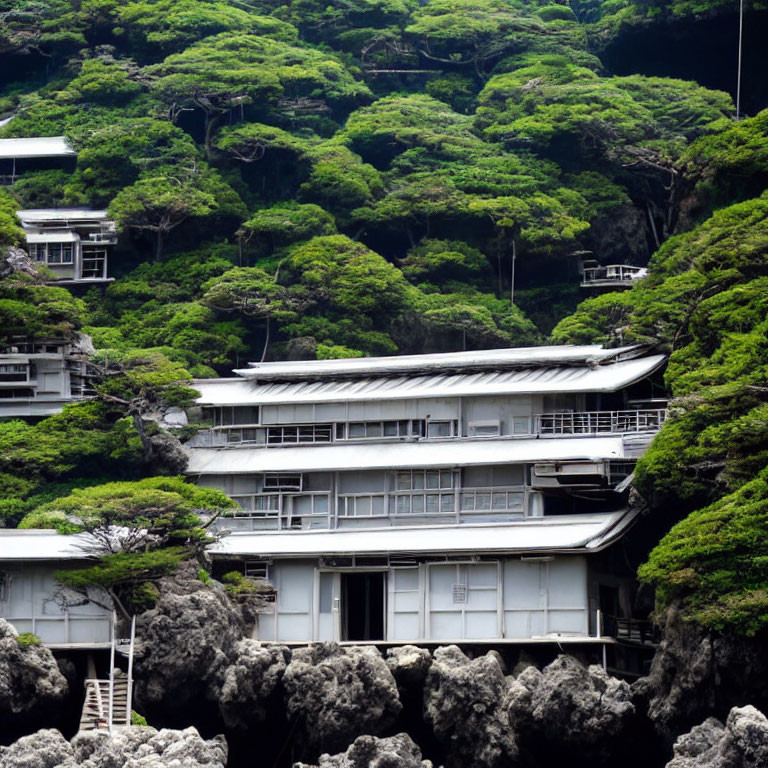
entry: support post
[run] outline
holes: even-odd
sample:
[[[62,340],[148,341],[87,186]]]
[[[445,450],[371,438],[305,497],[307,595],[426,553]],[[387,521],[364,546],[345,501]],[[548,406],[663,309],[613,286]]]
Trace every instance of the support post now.
[[[126,717],[126,725],[131,726],[132,707],[133,671],[136,617],[133,615],[131,623],[131,629],[129,651],[127,682]]]
[[[115,655],[115,643],[116,621],[117,621],[116,612],[113,611],[112,620],[112,634],[110,652],[109,688],[108,717],[108,732],[112,734],[114,701],[114,677]]]

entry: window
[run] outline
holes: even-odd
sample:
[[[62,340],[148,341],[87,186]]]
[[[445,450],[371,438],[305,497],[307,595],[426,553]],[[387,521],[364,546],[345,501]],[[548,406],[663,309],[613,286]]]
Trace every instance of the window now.
[[[4,571],[0,571],[0,602],[6,602],[9,598],[10,582],[11,578],[9,573]]]
[[[453,420],[448,420],[444,421],[429,421],[427,424],[427,438],[440,438],[456,436],[458,431],[457,425],[457,421]]]
[[[29,256],[31,260],[36,261],[44,261],[45,257],[45,251],[44,246],[40,246],[36,243],[32,243],[28,245]]]
[[[274,490],[293,491],[302,489],[302,476],[299,474],[275,473],[269,473],[264,475],[264,481],[263,486],[264,490]]]
[[[47,247],[47,262],[50,264],[58,264],[62,263],[62,243],[49,243]]]
[[[416,433],[412,429],[410,420],[387,420],[387,421],[353,422],[346,424],[337,424],[336,428],[337,434],[337,439],[351,439],[349,440],[383,438],[403,438]]]
[[[468,427],[468,435],[471,437],[488,437],[499,436],[501,425],[499,420],[488,420],[484,421],[469,422]]]
[[[332,425],[328,424],[316,424],[314,425],[303,425],[273,426],[267,428],[267,443],[273,445],[278,444],[332,442]]]
[[[27,381],[27,368],[25,364],[0,364],[0,381]]]
[[[513,434],[532,434],[530,419],[528,416],[515,416],[513,419]]]
[[[397,473],[396,484],[396,490],[401,491],[405,490],[444,489],[452,489],[454,486],[454,474],[449,470],[411,470]]]

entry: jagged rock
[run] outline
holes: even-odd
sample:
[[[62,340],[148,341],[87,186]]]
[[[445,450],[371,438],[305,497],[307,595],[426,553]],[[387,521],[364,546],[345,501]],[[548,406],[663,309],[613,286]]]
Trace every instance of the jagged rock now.
[[[7,747],[0,747],[0,768],[76,768],[72,747],[57,729],[45,729],[21,738]]]
[[[9,246],[0,256],[0,279],[4,279],[16,273],[24,273],[36,279],[42,279],[37,268],[25,250],[14,246]]]
[[[380,735],[392,726],[401,709],[396,683],[387,665],[376,648],[367,646],[340,647],[332,642],[295,650],[283,678],[285,703],[289,717],[299,724],[303,737],[294,741],[307,747],[301,756],[305,759],[322,751],[333,752],[341,750],[360,734]]]
[[[765,768],[768,764],[768,719],[752,705],[741,708],[735,707],[730,711],[725,726],[716,718],[709,718],[686,734],[679,737],[674,744],[674,758],[667,764],[667,768]]]
[[[148,435],[151,446],[151,460],[155,468],[160,467],[168,474],[183,474],[188,464],[188,457],[179,439],[163,429],[157,429]]]
[[[496,655],[489,654],[470,661],[456,645],[435,649],[432,663],[425,682],[424,703],[425,720],[430,723],[436,738],[445,748],[448,766],[472,766],[476,768],[493,768],[514,764],[518,756],[517,742],[502,704],[506,693],[507,683]]]
[[[8,730],[15,730],[34,720],[50,713],[63,702],[68,692],[68,685],[49,649],[39,645],[30,644],[23,648],[18,641],[18,631],[4,619],[0,619],[0,723]]]
[[[188,728],[182,731],[158,730],[148,727],[132,727],[114,731],[112,735],[105,732],[89,731],[78,734],[69,744],[57,729],[43,730],[20,739],[9,747],[0,749],[0,768],[226,768],[227,748],[223,736],[207,741],[203,740],[195,728]]]
[[[386,662],[399,688],[411,690],[423,685],[432,662],[430,650],[411,645],[388,648]]]
[[[712,715],[725,718],[731,707],[741,705],[746,700],[765,710],[768,706],[768,687],[764,684],[768,676],[768,646],[764,638],[745,638],[722,636],[707,632],[683,620],[678,605],[673,605],[667,610],[663,630],[663,640],[654,657],[648,677],[639,680],[632,685],[636,695],[647,702],[648,716],[659,732],[671,741],[675,736]]]
[[[183,572],[159,582],[160,597],[155,607],[141,615],[137,621],[137,636],[141,638],[134,669],[137,700],[147,715],[156,722],[175,725],[189,722],[189,712],[199,714],[205,711],[206,702],[216,709],[226,669],[235,657],[235,647],[244,630],[240,612],[225,593],[204,586],[194,575]]]
[[[318,765],[312,766],[302,763],[295,763],[293,768],[431,768],[432,762],[421,759],[421,751],[407,734],[401,733],[394,736],[380,739],[369,735],[360,736],[344,753],[335,755],[321,754]]]
[[[610,676],[598,665],[586,667],[573,657],[561,654],[541,671],[530,665],[510,683],[505,704],[510,720],[529,752],[539,755],[578,754],[581,762],[597,762],[614,754],[618,744],[626,734],[635,714],[630,685],[626,682]]]
[[[247,728],[255,722],[262,722],[266,719],[268,705],[280,684],[291,657],[291,650],[283,646],[262,646],[256,641],[249,639],[242,639],[235,647],[236,658],[232,664],[227,668],[219,700],[220,709],[226,725],[231,728]]]

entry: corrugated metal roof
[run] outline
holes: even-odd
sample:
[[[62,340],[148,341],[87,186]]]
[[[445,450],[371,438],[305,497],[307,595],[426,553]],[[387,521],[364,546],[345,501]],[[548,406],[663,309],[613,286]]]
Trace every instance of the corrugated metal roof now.
[[[624,510],[620,512],[535,518],[512,523],[445,526],[396,527],[351,530],[249,533],[234,533],[222,538],[208,550],[215,557],[251,556],[282,557],[358,554],[391,554],[398,553],[421,554],[505,554],[560,551],[594,551],[604,547],[620,536],[636,513]]]
[[[493,372],[403,376],[319,381],[270,382],[261,383],[243,379],[214,379],[196,380],[192,385],[202,394],[197,402],[206,405],[263,405],[289,403],[349,402],[376,399],[403,399],[495,395],[583,392],[613,392],[646,377],[665,362],[665,355],[654,355],[593,367],[580,366],[564,367],[543,366]]]
[[[31,233],[26,235],[27,243],[72,242],[80,241],[80,236],[75,232],[64,230],[65,231],[49,232],[42,234]]]
[[[32,530],[6,529],[0,531],[0,561],[37,560],[77,560],[90,559],[99,546],[95,539],[86,534],[62,535],[53,530]]]
[[[106,219],[108,214],[106,210],[96,210],[77,208],[53,208],[51,209],[32,209],[18,210],[16,213],[17,217],[24,223],[37,223],[47,221],[74,221],[78,220],[93,221],[98,221]]]
[[[499,369],[523,366],[570,365],[594,365],[642,353],[643,348],[637,345],[606,349],[598,345],[562,345],[512,348],[432,354],[305,361],[287,361],[263,363],[250,363],[248,368],[234,370],[237,375],[248,378],[266,379],[299,379],[377,375],[391,376],[399,373],[459,370]]]
[[[340,444],[285,447],[196,448],[188,450],[189,460],[186,474],[234,474],[268,472],[299,472],[426,467],[450,467],[497,464],[517,462],[624,459],[623,439],[619,437],[559,437],[551,439],[543,438],[426,441],[360,444]]]
[[[15,138],[0,139],[0,158],[33,158],[74,156],[76,153],[64,136],[49,137]]]

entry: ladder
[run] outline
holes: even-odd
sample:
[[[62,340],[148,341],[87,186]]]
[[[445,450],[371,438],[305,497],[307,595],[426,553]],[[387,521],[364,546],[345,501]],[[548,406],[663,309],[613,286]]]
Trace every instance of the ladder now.
[[[115,635],[116,617],[113,615],[110,660],[110,674],[108,679],[89,678],[85,680],[85,698],[80,723],[80,731],[91,730],[105,730],[110,732],[115,728],[131,726],[133,682],[132,676],[135,639],[135,617],[132,617],[127,674],[115,669],[115,654],[117,641]]]

